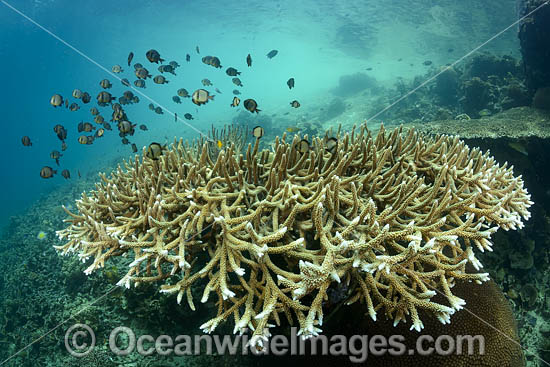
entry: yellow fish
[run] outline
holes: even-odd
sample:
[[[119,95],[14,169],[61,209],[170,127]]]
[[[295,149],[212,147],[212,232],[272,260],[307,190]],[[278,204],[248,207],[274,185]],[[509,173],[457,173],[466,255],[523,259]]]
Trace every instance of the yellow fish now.
[[[301,128],[293,126],[289,127],[288,128],[287,126],[286,131],[290,133],[297,132],[301,130]]]
[[[224,144],[220,141],[222,140],[217,140],[217,144],[216,142],[218,148],[221,149],[223,145]]]

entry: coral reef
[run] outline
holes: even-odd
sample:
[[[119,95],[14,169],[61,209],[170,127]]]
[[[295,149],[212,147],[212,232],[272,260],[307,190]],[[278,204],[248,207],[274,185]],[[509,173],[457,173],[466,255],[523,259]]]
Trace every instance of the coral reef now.
[[[260,345],[270,334],[269,328],[280,322],[283,313],[291,325],[296,317],[303,337],[318,335],[323,321],[323,303],[332,289],[345,289],[336,301],[348,303],[365,302],[364,309],[374,321],[379,312],[397,323],[411,319],[413,329],[421,330],[424,325],[418,314],[429,314],[445,324],[466,302],[450,291],[456,283],[488,281],[488,274],[476,272],[482,267],[473,250],[492,250],[491,236],[500,228],[507,230],[521,228],[532,204],[520,177],[515,177],[510,167],[498,165],[489,154],[468,147],[456,137],[445,136],[429,137],[410,129],[407,134],[399,128],[388,134],[382,127],[375,139],[363,124],[359,130],[336,134],[338,146],[330,152],[325,147],[326,138],[312,137],[309,151],[301,154],[296,147],[304,137],[295,135],[288,143],[286,135],[275,139],[271,149],[259,151],[259,142],[249,144],[245,154],[238,154],[232,145],[221,150],[214,161],[210,157],[209,144],[187,146],[177,140],[158,161],[136,157],[108,177],[103,174],[94,191],[85,194],[75,203],[79,213],[67,212],[69,226],[57,233],[67,243],[54,247],[63,254],[78,252],[82,261],[93,260],[84,273],[89,274],[105,265],[112,257],[129,257],[128,271],[117,284],[128,288],[141,283],[162,282],[161,292],[176,294],[178,303],[185,297],[191,309],[195,309],[191,287],[206,278],[200,302],[208,302],[212,293],[216,296],[217,315],[200,327],[210,333],[222,322],[233,319],[235,332],[243,332],[247,327],[254,330],[250,343]],[[441,302],[432,300],[439,293]]]

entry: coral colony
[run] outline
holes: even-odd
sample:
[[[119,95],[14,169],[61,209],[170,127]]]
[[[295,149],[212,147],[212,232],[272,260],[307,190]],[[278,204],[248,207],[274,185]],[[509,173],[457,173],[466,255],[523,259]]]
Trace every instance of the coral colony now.
[[[137,156],[97,184],[95,189],[76,202],[77,213],[69,212],[68,227],[57,234],[68,242],[55,248],[64,254],[78,252],[82,260],[93,259],[85,274],[102,267],[110,257],[129,256],[129,270],[117,284],[128,287],[147,282],[159,282],[163,293],[176,294],[178,303],[185,297],[191,309],[195,309],[192,293],[202,293],[200,302],[217,302],[217,316],[201,325],[204,332],[212,332],[220,323],[233,319],[235,333],[253,329],[252,342],[260,346],[283,314],[291,324],[298,323],[302,337],[319,335],[323,321],[323,303],[330,289],[345,289],[342,303],[362,302],[371,318],[386,317],[397,323],[411,321],[411,329],[421,330],[420,309],[448,324],[452,314],[466,303],[450,291],[456,282],[471,281],[479,283],[490,279],[475,255],[476,251],[492,250],[491,236],[500,228],[507,230],[521,228],[530,215],[528,208],[533,204],[521,178],[513,176],[512,167],[497,164],[493,158],[477,149],[471,149],[457,137],[424,135],[412,129],[387,132],[382,127],[375,139],[365,124],[346,133],[339,131],[333,136],[309,137],[310,149],[304,153],[294,147],[309,136],[278,136],[269,149],[259,150],[259,139],[242,154],[230,143],[214,154],[208,141],[196,141],[192,146],[176,140],[157,161]],[[324,145],[328,138],[337,138],[337,147],[329,152]],[[442,304],[431,300],[437,293],[444,294]]]

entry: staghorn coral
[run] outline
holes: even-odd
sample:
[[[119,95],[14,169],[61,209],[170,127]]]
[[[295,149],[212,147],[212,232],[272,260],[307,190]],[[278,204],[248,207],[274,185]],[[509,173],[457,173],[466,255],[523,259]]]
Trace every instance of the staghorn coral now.
[[[324,148],[324,139],[313,137],[310,151],[302,155],[294,146],[304,137],[277,137],[270,150],[258,151],[259,141],[248,147],[245,154],[236,154],[233,145],[218,153],[215,162],[210,159],[209,144],[190,146],[176,141],[158,161],[137,157],[102,180],[90,194],[84,193],[76,203],[79,213],[69,213],[69,227],[58,232],[59,237],[69,241],[55,248],[64,254],[78,251],[82,260],[92,259],[86,274],[102,267],[113,256],[127,255],[132,258],[128,272],[117,284],[127,286],[147,282],[162,282],[161,292],[176,294],[178,303],[185,297],[191,309],[195,309],[191,286],[201,278],[207,279],[200,302],[207,302],[212,294],[217,297],[217,316],[202,325],[204,332],[212,332],[221,322],[233,318],[236,333],[250,328],[254,331],[251,342],[259,346],[270,335],[269,328],[280,323],[281,313],[292,323],[296,317],[303,337],[318,335],[323,321],[323,304],[329,287],[343,284],[347,290],[346,303],[363,302],[369,315],[375,320],[379,313],[398,323],[410,317],[413,329],[420,330],[424,326],[417,312],[422,309],[434,315],[443,323],[450,323],[450,316],[464,305],[464,301],[450,291],[458,281],[486,282],[488,273],[467,273],[466,266],[470,263],[477,271],[482,267],[473,250],[492,250],[491,235],[498,229],[520,229],[532,203],[520,177],[513,177],[512,167],[498,165],[490,155],[468,147],[457,137],[443,136],[429,137],[411,129],[406,134],[401,128],[388,133],[382,128],[375,139],[364,125],[348,133],[337,132],[338,144],[332,155]],[[447,304],[433,302],[436,291],[445,296]]]

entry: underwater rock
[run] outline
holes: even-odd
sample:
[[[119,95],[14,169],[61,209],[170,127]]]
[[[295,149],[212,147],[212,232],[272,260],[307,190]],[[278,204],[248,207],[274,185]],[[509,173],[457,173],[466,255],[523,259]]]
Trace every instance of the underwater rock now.
[[[340,115],[344,112],[346,108],[344,103],[342,99],[340,98],[333,98],[324,112],[322,110],[319,116],[319,120],[324,121],[326,121],[336,117]]]
[[[509,253],[510,267],[513,269],[524,270],[528,270],[532,268],[534,264],[534,260],[531,254],[523,252],[518,251],[516,252]]]
[[[520,62],[507,54],[501,57],[487,53],[482,53],[473,57],[470,63],[468,63],[465,70],[465,74],[467,78],[472,78],[477,77],[485,80],[490,76],[495,76],[499,78],[507,77],[509,74],[513,75],[517,75],[521,73]]]
[[[536,287],[534,285],[530,284],[526,284],[521,288],[520,292],[520,296],[522,300],[524,307],[529,310],[533,309],[536,305],[537,300],[538,296],[538,291]]]
[[[539,109],[550,110],[550,87],[544,87],[542,88],[538,88],[533,98],[533,107]]]
[[[550,43],[550,6],[543,6],[521,22],[519,28],[518,36],[526,75],[527,85],[532,92],[542,87],[546,87],[550,86],[550,63],[547,62],[550,58],[550,50],[548,46]],[[532,12],[546,1],[543,0],[519,0],[520,17]]]
[[[331,90],[334,95],[342,97],[346,97],[354,95],[358,93],[367,89],[373,89],[379,87],[376,79],[364,73],[359,72],[351,75],[346,75],[340,76],[339,85]]]
[[[492,92],[492,85],[478,77],[474,77],[463,84],[463,91],[464,95],[460,100],[461,105],[465,113],[472,117],[479,117],[479,111],[488,108],[489,103],[494,100],[494,95]]]
[[[504,110],[516,107],[524,106],[528,106],[530,103],[531,97],[529,92],[526,86],[521,81],[517,80],[511,80],[509,84],[502,87],[500,91],[501,95],[500,104]]]
[[[434,92],[436,93],[440,103],[444,105],[456,105],[457,94],[459,83],[459,76],[457,72],[454,68],[450,68],[444,67],[441,74],[437,76],[435,83]]]

